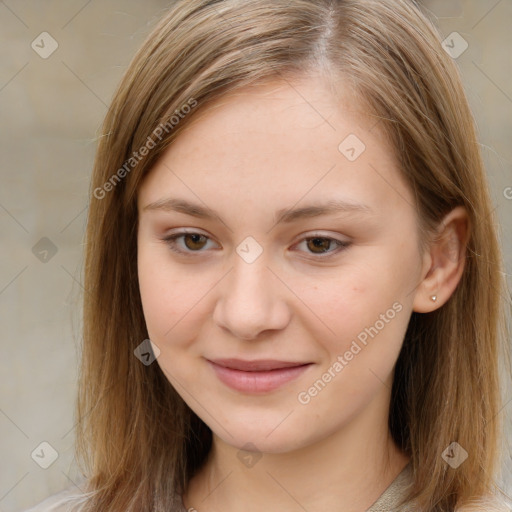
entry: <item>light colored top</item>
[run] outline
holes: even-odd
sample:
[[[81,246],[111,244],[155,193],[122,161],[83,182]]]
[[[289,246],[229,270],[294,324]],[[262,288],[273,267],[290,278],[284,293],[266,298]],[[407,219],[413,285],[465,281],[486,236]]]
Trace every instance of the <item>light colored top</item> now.
[[[410,462],[404,468],[391,484],[375,502],[370,507],[366,512],[414,512],[411,508],[406,505],[401,507],[398,506],[408,492],[409,486],[412,482],[412,470]],[[25,512],[74,512],[78,510],[76,501],[69,501],[70,496],[82,496],[73,488],[69,488],[48,498]],[[457,509],[460,512],[512,512],[512,506],[503,502],[493,501],[482,503]],[[175,506],[170,512],[188,512],[184,506],[180,495],[175,495]]]
[[[368,510],[367,512],[389,512],[396,509],[398,511],[403,512],[407,512],[412,509],[406,507],[398,508],[398,505],[402,499],[406,496],[408,488],[412,481],[412,474],[411,463],[408,463],[395,479],[379,498],[373,504]]]

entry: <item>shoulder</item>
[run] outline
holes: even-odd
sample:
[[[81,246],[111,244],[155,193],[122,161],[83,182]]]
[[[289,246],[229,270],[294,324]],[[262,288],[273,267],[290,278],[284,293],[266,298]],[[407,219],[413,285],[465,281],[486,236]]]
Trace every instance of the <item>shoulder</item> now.
[[[49,497],[28,509],[22,512],[79,512],[80,506],[84,501],[86,495],[81,492],[75,487],[64,490]]]

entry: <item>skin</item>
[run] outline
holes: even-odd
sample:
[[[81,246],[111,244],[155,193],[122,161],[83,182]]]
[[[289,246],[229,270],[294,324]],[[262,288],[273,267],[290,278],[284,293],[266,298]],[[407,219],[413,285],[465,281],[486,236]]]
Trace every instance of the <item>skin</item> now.
[[[347,91],[335,100],[320,75],[292,81],[276,81],[230,94],[194,119],[160,158],[139,189],[138,266],[141,297],[149,336],[160,352],[157,362],[181,397],[213,431],[213,446],[208,459],[191,483],[183,498],[185,508],[223,512],[272,510],[293,511],[343,510],[347,512],[365,511],[386,489],[410,459],[392,442],[387,425],[393,371],[412,311],[427,313],[443,305],[455,288],[463,271],[463,247],[467,238],[467,216],[459,207],[446,216],[442,240],[421,254],[413,196],[400,175],[391,148],[376,123]],[[297,378],[268,393],[252,394],[233,390],[220,381],[205,359],[206,358],[274,359],[314,363]],[[298,394],[309,389],[348,349],[365,327],[373,326],[397,302],[402,308],[307,404],[299,403]],[[365,204],[371,212],[350,211],[297,220],[288,224],[277,224],[276,210],[319,203],[330,198]],[[207,220],[172,210],[144,208],[150,204],[169,197],[185,199],[216,211],[222,220]],[[337,147],[350,134],[355,134],[367,148],[352,162]],[[250,264],[235,250],[250,235],[264,251]],[[184,229],[209,237],[205,239],[182,237],[175,241],[184,254],[175,253],[163,238]],[[244,464],[241,449],[255,453],[251,465]],[[351,243],[345,248],[326,241],[325,237]],[[323,237],[319,250],[308,238]]]

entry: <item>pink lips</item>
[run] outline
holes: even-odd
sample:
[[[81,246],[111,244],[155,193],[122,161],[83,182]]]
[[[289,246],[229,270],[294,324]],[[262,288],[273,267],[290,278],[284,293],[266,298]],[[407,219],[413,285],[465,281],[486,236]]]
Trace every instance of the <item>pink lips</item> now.
[[[263,360],[247,361],[236,359],[218,359],[216,360],[208,360],[219,379],[225,384],[234,389],[242,392],[255,393],[265,393],[276,389],[301,375],[312,363],[294,362],[289,362],[273,360]]]

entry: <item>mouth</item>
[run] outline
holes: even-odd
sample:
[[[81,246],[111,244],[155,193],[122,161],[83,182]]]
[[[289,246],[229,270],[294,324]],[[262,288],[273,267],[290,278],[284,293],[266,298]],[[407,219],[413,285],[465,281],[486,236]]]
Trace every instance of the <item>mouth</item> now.
[[[249,361],[237,359],[220,359],[216,360],[206,360],[214,371],[219,380],[231,388],[241,392],[252,393],[267,393],[277,389],[298,377],[308,369],[314,363],[306,362],[298,362],[271,360],[259,360]]]

